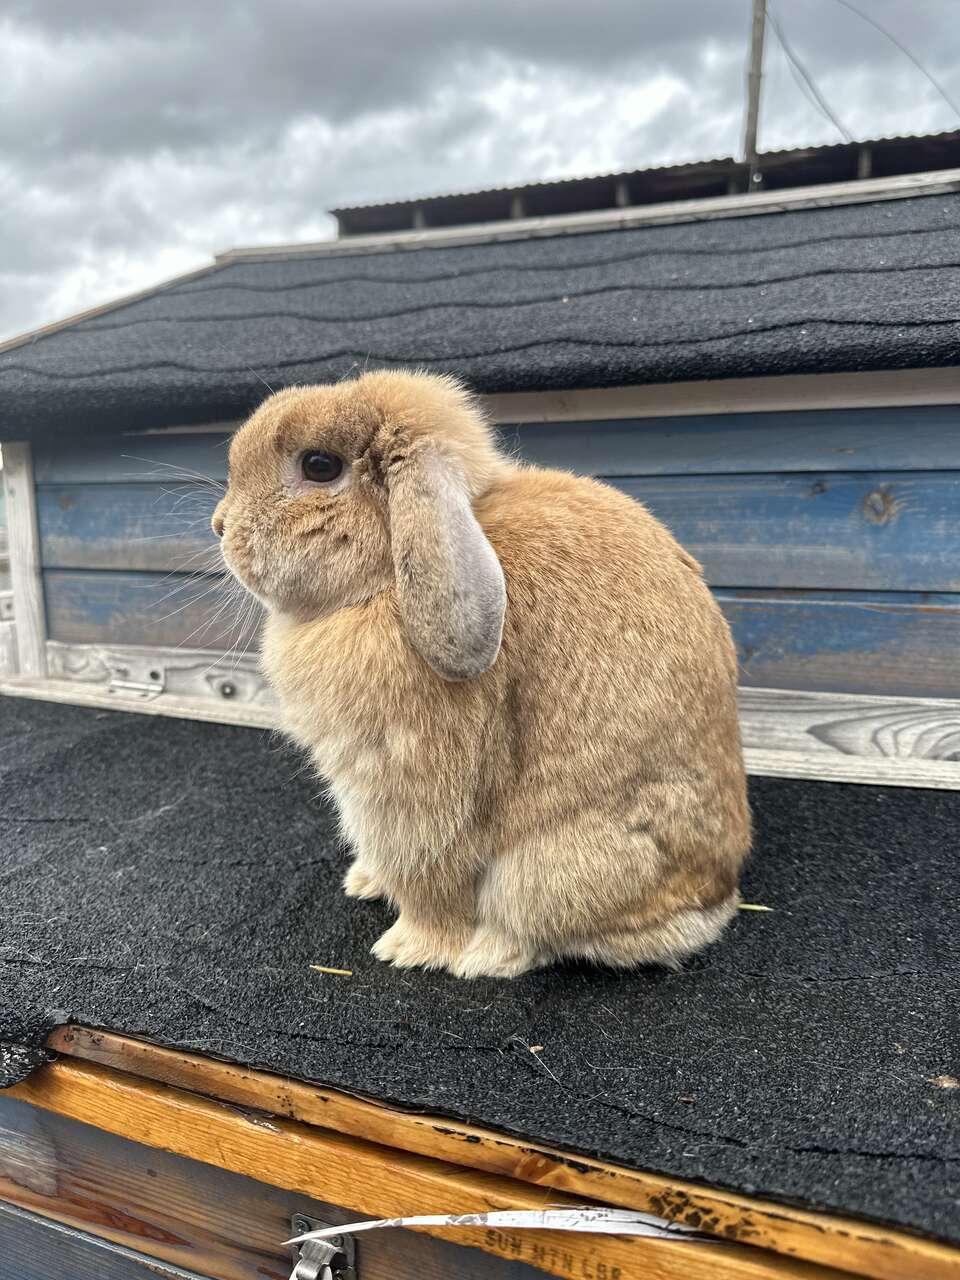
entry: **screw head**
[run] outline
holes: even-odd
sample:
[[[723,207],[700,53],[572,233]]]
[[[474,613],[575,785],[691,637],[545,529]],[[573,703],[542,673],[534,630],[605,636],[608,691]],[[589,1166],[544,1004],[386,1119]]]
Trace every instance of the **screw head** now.
[[[341,1248],[343,1241],[341,1236],[335,1236],[331,1237],[328,1237],[327,1242],[332,1248],[337,1249]]]
[[[220,685],[220,690],[221,696],[228,699],[233,697],[236,692],[236,688],[234,684],[228,681]]]
[[[293,1219],[292,1225],[295,1233],[300,1234],[308,1233],[311,1228],[308,1221],[304,1218],[296,1215]]]

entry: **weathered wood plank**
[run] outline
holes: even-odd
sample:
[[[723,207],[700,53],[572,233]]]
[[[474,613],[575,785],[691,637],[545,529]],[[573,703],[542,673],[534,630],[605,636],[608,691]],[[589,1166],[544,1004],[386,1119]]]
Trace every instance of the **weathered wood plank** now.
[[[742,686],[885,695],[960,698],[960,596],[947,594],[839,592],[730,591],[721,588],[715,592],[733,633],[738,652]]]
[[[68,1278],[95,1277],[100,1280],[205,1280],[199,1274],[153,1260],[71,1227],[22,1210],[0,1201],[0,1280],[64,1280]]]
[[[228,446],[231,435],[221,424],[219,429],[199,433],[159,435],[153,434],[100,438],[86,436],[81,439],[36,445],[35,466],[36,483],[40,485],[108,484],[119,483],[195,483],[199,485],[225,481]]]
[[[744,758],[747,775],[828,781],[878,786],[960,791],[960,769],[953,763],[911,758],[864,758],[839,754],[828,755],[817,752],[794,752],[745,747]]]
[[[4,618],[0,613],[0,678],[7,679],[16,677],[18,668],[16,633],[15,624],[11,618]]]
[[[290,1234],[295,1212],[335,1224],[357,1218],[356,1212],[123,1138],[0,1095],[0,1196],[69,1236],[82,1230],[93,1245],[83,1253],[97,1259],[95,1238],[124,1257],[150,1258],[160,1275],[199,1275],[227,1280],[287,1280],[292,1262],[282,1243]],[[421,1233],[397,1231],[366,1236],[360,1244],[360,1277],[367,1280],[543,1280],[543,1271]],[[44,1254],[53,1270],[37,1272],[36,1279],[64,1280],[71,1275],[98,1275],[110,1280],[144,1276],[145,1268],[109,1271],[110,1254],[102,1258],[106,1268],[70,1272],[63,1234],[44,1240]],[[10,1273],[10,1280],[34,1280],[34,1272]],[[0,1199],[0,1240],[5,1247],[3,1208]],[[3,1250],[0,1246],[0,1280],[5,1280]]]
[[[45,676],[46,624],[41,574],[31,446],[24,443],[5,443],[3,451],[3,473],[8,549],[17,636],[17,654],[20,674],[29,679]]]
[[[220,1098],[234,1105],[252,1107],[341,1133],[364,1137],[391,1147],[522,1180],[578,1196],[685,1220],[694,1213],[721,1235],[747,1239],[757,1246],[885,1280],[946,1280],[960,1276],[960,1250],[877,1225],[763,1201],[567,1153],[481,1128],[434,1116],[409,1113],[329,1089],[101,1031],[66,1026],[53,1034],[50,1043],[57,1051],[157,1081]]]
[[[960,597],[950,594],[727,591],[720,588],[716,594],[732,628],[741,664],[741,682],[749,686],[819,690],[839,692],[946,697],[960,696]],[[259,625],[260,609],[238,595],[235,607],[225,604],[235,589],[230,580],[153,574],[47,570],[44,575],[51,638],[60,642],[108,645],[180,646],[227,650],[239,636],[238,610],[249,610],[250,619],[240,648],[256,649],[253,640]]]
[[[582,421],[714,414],[832,410],[843,408],[878,408],[960,404],[960,376],[956,367],[734,378],[561,391],[518,392],[489,395],[483,398],[492,420],[507,423]]]
[[[219,496],[211,487],[192,484],[154,483],[117,483],[109,485],[97,484],[41,485],[37,491],[37,515],[43,568],[137,571],[222,571],[222,562],[209,521]]]
[[[957,406],[880,407],[871,409],[701,414],[685,417],[632,417],[511,424],[508,418],[498,430],[507,450],[537,464],[602,476],[848,471],[944,470],[960,466],[960,381],[957,377]],[[41,486],[136,482],[225,482],[229,436],[221,429],[207,433],[148,435],[36,447],[36,480]]]
[[[615,481],[618,487],[646,504],[703,565],[708,582],[715,587],[736,587],[957,592],[960,588],[960,560],[955,553],[960,530],[960,472],[874,473],[844,473],[628,478]]]
[[[849,697],[820,693],[788,692],[777,689],[741,689],[739,697],[740,716],[744,747],[758,750],[802,753],[825,757],[856,757],[864,761],[883,759],[900,762],[940,761],[951,766],[960,787],[960,701],[928,699]]]
[[[338,1204],[348,1203],[362,1214],[376,1217],[460,1213],[501,1209],[541,1209],[553,1204],[580,1203],[555,1191],[374,1145],[367,1141],[283,1119],[265,1120],[179,1090],[120,1075],[93,1064],[63,1060],[45,1067],[8,1091],[8,1096],[135,1141],[262,1180],[266,1172],[272,1185]],[[840,1280],[837,1272],[824,1270],[740,1244],[696,1244],[621,1237],[592,1237],[576,1233],[540,1232],[490,1232],[481,1227],[457,1229],[456,1241],[511,1260],[534,1262],[550,1274],[562,1276],[597,1276],[600,1265],[620,1269],[622,1278],[652,1274],[660,1280],[770,1280],[771,1274],[805,1280]],[[445,1236],[444,1228],[430,1228],[425,1233]]]
[[[186,575],[48,570],[43,573],[50,638],[67,642],[173,646],[227,650],[239,641],[241,648],[255,636],[260,613],[252,598],[238,595],[239,588],[225,576],[190,577]]]
[[[960,406],[769,413],[738,413],[684,417],[535,423],[500,427],[500,436],[509,451],[533,463],[600,477],[795,472],[937,470],[960,468]]]
[[[834,473],[805,478],[800,475],[618,478],[613,483],[644,502],[704,564],[708,581],[717,586],[952,591],[960,588],[960,572],[953,549],[960,532],[960,471],[920,473]],[[218,494],[199,485],[120,484],[44,485],[37,490],[37,516],[43,567],[113,570],[174,570],[221,567],[209,522]]]
[[[275,706],[275,699],[260,669],[257,655],[186,648],[103,645],[73,645],[48,640],[47,651],[48,670],[51,681],[74,681],[87,687],[105,692],[120,682],[154,687],[166,697],[181,699],[211,698],[232,706],[255,704]]]
[[[85,706],[103,710],[114,710],[197,720],[206,722],[238,725],[244,727],[273,729],[278,727],[276,709],[267,703],[238,703],[215,697],[195,697],[163,694],[155,698],[143,698],[118,690],[113,693],[102,687],[88,685],[78,681],[48,678],[33,680],[0,677],[0,694],[17,697],[24,697],[66,705]]]
[[[960,790],[960,768],[954,763],[917,757],[865,757],[809,750],[809,737],[802,725],[788,737],[794,749],[786,750],[787,740],[775,749],[747,746],[744,758],[748,774],[829,780],[867,784]],[[60,703],[244,726],[271,729],[278,728],[276,708],[268,701],[237,702],[221,698],[164,694],[147,700],[72,680],[47,678],[34,681],[0,678],[0,693]],[[879,706],[890,699],[875,699]],[[743,690],[743,694],[762,691]]]

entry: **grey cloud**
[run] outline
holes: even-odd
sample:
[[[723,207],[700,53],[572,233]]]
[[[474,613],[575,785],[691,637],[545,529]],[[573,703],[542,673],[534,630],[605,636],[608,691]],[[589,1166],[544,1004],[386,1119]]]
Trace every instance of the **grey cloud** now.
[[[369,0],[365,3],[315,6],[288,0],[217,7],[215,21],[198,24],[198,5],[178,0],[162,6],[51,2],[13,5],[13,28],[40,71],[7,93],[0,124],[0,144],[10,148],[33,146],[54,151],[140,152],[151,146],[189,147],[213,138],[268,137],[284,120],[316,114],[336,123],[370,112],[425,102],[439,86],[477,79],[497,57],[596,72],[630,63],[642,74],[673,63],[679,71],[704,40],[742,43],[744,20],[731,22],[731,5],[713,0],[689,0],[685,5],[612,0],[587,6],[510,0],[464,5],[438,0]]]
[[[726,154],[738,147],[749,0],[595,0],[590,6],[558,0],[489,0],[479,4],[443,0],[369,0],[320,4],[299,0],[254,0],[213,7],[186,0],[132,5],[126,0],[8,0],[0,26],[0,336],[208,261],[210,253],[231,244],[315,238],[333,230],[323,210],[335,205]],[[835,0],[773,0],[784,27],[830,101],[859,136],[950,127],[952,115],[901,53]],[[949,0],[855,0],[903,36],[960,97],[960,28]],[[837,135],[800,94],[770,36],[761,138],[773,147],[834,140]]]

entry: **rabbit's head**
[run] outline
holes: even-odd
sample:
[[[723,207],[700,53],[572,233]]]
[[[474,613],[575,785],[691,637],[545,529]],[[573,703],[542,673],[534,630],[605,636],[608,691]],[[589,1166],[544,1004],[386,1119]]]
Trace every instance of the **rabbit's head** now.
[[[234,437],[230,449],[228,490],[211,520],[230,572],[269,609],[306,620],[362,603],[394,587],[405,634],[423,658],[446,679],[469,679],[490,668],[499,650],[506,600],[502,568],[472,510],[472,499],[487,491],[509,464],[497,453],[491,432],[473,398],[452,378],[405,372],[375,372],[338,384],[286,389],[268,398]]]

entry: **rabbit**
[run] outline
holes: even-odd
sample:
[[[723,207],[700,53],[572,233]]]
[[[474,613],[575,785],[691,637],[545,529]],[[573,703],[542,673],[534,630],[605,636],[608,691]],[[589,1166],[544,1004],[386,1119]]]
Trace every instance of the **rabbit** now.
[[[641,504],[596,480],[519,463],[501,452],[477,400],[453,377],[392,370],[368,372],[348,382],[283,389],[265,400],[230,442],[228,487],[211,520],[228,569],[266,608],[261,664],[282,708],[282,724],[328,782],[355,858],[343,884],[351,897],[387,899],[399,916],[373,946],[373,955],[396,966],[447,970],[460,977],[513,977],[566,956],[617,968],[651,964],[674,966],[718,937],[738,909],[738,875],[751,838],[736,702],[737,665],[728,627],[695,562]]]

